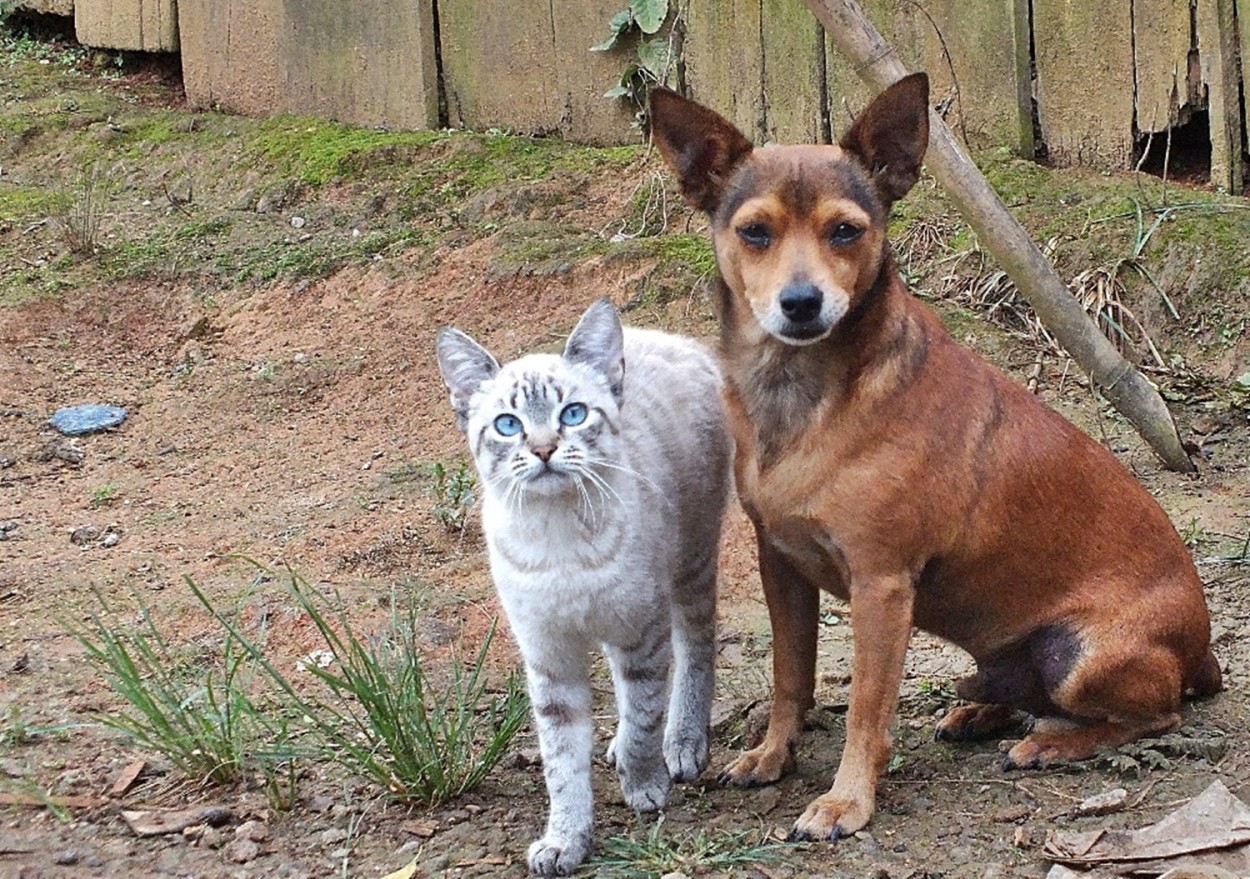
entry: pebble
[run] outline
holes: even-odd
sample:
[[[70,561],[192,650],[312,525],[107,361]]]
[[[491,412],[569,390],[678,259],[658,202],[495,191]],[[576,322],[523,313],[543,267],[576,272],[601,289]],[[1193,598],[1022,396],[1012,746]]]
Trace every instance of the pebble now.
[[[269,838],[269,831],[267,825],[260,821],[254,820],[250,820],[238,826],[234,832],[236,839],[245,839],[257,842],[262,842]]]
[[[54,863],[58,865],[67,866],[78,864],[80,857],[77,851],[72,850],[63,850],[55,854],[54,859]]]
[[[72,530],[69,538],[71,543],[78,546],[86,546],[98,540],[101,534],[100,529],[92,525],[84,525]]]
[[[108,531],[103,537],[101,541],[102,546],[109,548],[115,546],[120,542],[121,536],[120,534],[114,531]]]
[[[260,844],[252,839],[242,838],[237,838],[225,846],[224,853],[229,860],[241,864],[254,860],[260,853]]]
[[[1088,798],[1076,806],[1075,813],[1081,816],[1103,815],[1118,811],[1124,807],[1128,797],[1127,791],[1122,788],[1116,788]]]
[[[320,833],[320,839],[323,844],[328,845],[335,845],[342,842],[348,838],[348,832],[341,828],[330,828]]]

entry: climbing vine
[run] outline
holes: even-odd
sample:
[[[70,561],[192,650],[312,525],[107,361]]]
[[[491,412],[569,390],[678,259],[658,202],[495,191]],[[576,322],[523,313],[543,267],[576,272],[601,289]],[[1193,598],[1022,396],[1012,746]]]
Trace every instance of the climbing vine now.
[[[609,22],[609,36],[603,42],[591,47],[591,51],[606,52],[622,50],[632,46],[634,51],[618,82],[604,94],[605,98],[630,100],[635,112],[635,127],[646,130],[647,91],[652,85],[664,83],[668,75],[673,56],[671,36],[659,34],[669,16],[669,0],[630,0],[628,7],[616,13]]]

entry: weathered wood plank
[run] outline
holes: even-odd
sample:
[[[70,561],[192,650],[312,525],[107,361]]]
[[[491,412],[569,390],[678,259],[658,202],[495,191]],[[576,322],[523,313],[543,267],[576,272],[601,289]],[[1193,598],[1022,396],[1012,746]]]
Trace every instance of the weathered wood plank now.
[[[826,117],[826,96],[823,30],[809,8],[800,0],[762,0],[760,33],[764,140],[780,143],[814,143],[828,140]]]
[[[889,42],[893,52],[908,70],[925,70],[930,76],[933,100],[955,132],[966,135],[971,147],[1007,145],[1025,155],[1033,155],[1033,134],[1028,44],[1028,0],[933,0],[923,4],[901,3],[896,0],[869,0],[860,5]],[[858,73],[829,45],[829,89],[834,132],[843,131],[871,97]]]
[[[247,115],[264,115],[284,109],[284,52],[285,17],[282,0],[180,0],[178,9],[184,85],[189,104],[197,108],[217,107]]]
[[[1058,165],[1079,165],[1121,169],[1130,167],[1133,159],[1134,81],[1131,5],[1123,0],[1083,0],[1079,4],[1063,0],[1034,0],[1033,11],[1038,110],[1041,131],[1051,159]]]
[[[438,99],[432,0],[398,4],[385,0],[359,0],[349,5],[337,0],[305,0],[285,5],[287,38],[284,55],[285,76],[284,105],[289,109],[362,125],[382,125],[412,129],[432,128],[438,125]]]
[[[96,47],[135,51],[170,52],[179,50],[178,10],[176,0],[77,0],[73,6],[77,38],[82,44]]]
[[[440,0],[439,9],[442,52],[449,124],[475,129],[502,127],[529,134],[556,134],[589,143],[622,143],[637,137],[629,128],[630,115],[623,102],[613,102],[601,97],[614,84],[630,61],[627,52],[591,53],[590,47],[602,41],[608,32],[608,23],[622,5],[614,0],[598,0],[555,7],[546,0],[522,0],[507,4],[474,0]]]
[[[65,16],[72,16],[74,12],[74,0],[20,0],[16,7],[38,13]]]
[[[761,41],[761,0],[719,0],[715,2],[690,0],[682,6],[687,32],[685,43],[686,79],[691,98],[715,110],[738,127],[753,142],[762,143],[769,139],[763,92],[764,62]]]
[[[1197,8],[1197,41],[1203,82],[1207,91],[1211,148],[1211,183],[1226,192],[1240,193],[1243,181],[1241,161],[1242,119],[1239,92],[1239,71],[1233,0],[1199,0]]]
[[[1136,122],[1139,133],[1161,132],[1188,121],[1191,113],[1201,105],[1200,79],[1195,68],[1191,73],[1191,52],[1196,36],[1193,32],[1190,10],[1190,0],[1133,0],[1134,60],[1136,83]]]

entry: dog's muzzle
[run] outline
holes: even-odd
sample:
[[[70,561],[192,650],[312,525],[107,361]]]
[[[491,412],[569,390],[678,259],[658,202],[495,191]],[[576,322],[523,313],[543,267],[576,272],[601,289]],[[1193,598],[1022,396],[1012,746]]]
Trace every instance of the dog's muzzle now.
[[[778,305],[785,322],[782,332],[784,336],[801,342],[814,340],[825,335],[830,330],[830,325],[824,318],[824,295],[818,286],[805,282],[792,282],[784,287],[778,297]]]

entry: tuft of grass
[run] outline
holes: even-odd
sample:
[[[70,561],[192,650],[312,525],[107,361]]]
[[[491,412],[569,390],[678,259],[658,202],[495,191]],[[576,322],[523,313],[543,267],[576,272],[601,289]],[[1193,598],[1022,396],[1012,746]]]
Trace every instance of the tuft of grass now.
[[[298,712],[308,733],[317,740],[316,755],[374,781],[398,799],[426,804],[441,803],[477,786],[496,765],[527,718],[530,705],[518,675],[510,675],[501,692],[493,690],[485,672],[486,658],[495,630],[493,624],[475,658],[470,664],[454,658],[446,682],[437,682],[424,666],[415,640],[416,612],[410,604],[406,615],[394,614],[386,630],[364,640],[354,632],[340,601],[314,592],[292,572],[288,591],[319,632],[331,660],[324,668],[312,662],[303,667],[328,689],[329,697],[302,694],[246,637],[233,622],[214,609],[193,581],[188,581],[197,598],[212,611],[219,623],[250,653],[289,708]]]
[[[107,483],[98,487],[91,492],[90,499],[90,507],[97,508],[111,504],[119,496],[119,489],[115,484]]]
[[[90,660],[100,668],[109,686],[128,703],[125,709],[104,714],[104,724],[129,736],[136,744],[160,754],[190,778],[224,784],[240,781],[274,754],[274,746],[290,739],[283,717],[252,697],[253,684],[260,666],[254,644],[232,627],[206,669],[189,653],[174,646],[156,625],[147,606],[140,604],[140,626],[127,632],[101,594],[95,592],[100,611],[91,613],[88,628],[65,626],[86,649]]]
[[[467,523],[469,514],[476,499],[477,476],[474,470],[468,463],[461,461],[452,470],[439,461],[430,466],[430,492],[434,499],[432,511],[433,517],[451,532],[462,532]]]
[[[612,875],[626,877],[655,877],[675,873],[690,875],[714,874],[734,868],[775,862],[780,859],[780,847],[766,843],[750,832],[734,832],[701,828],[695,831],[664,832],[664,818],[662,813],[644,835],[616,836],[606,839],[592,863],[597,875]]]
[[[114,183],[101,172],[99,166],[94,164],[80,172],[74,197],[68,211],[61,217],[62,233],[67,247],[74,253],[85,256],[95,254],[98,248],[105,209]]]

